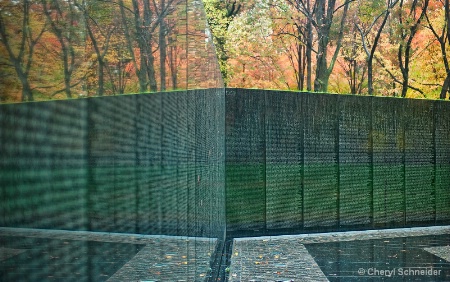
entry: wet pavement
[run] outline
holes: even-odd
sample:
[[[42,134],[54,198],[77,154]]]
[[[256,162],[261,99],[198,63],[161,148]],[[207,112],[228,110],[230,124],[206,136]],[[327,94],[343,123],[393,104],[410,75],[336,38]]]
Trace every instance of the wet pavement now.
[[[450,226],[435,227],[325,233],[247,238],[235,238],[232,247],[231,263],[226,270],[228,280],[233,282],[250,281],[432,281],[450,281]],[[208,238],[161,236],[75,231],[64,231],[11,228],[0,228],[0,281],[186,281],[206,281],[211,272],[210,266],[211,258],[216,247],[217,240]]]
[[[216,243],[216,239],[204,238],[124,234],[92,232],[44,230],[28,229],[0,228],[0,281],[4,282],[13,281],[156,281],[204,281],[210,271],[210,259]]]
[[[300,235],[246,238],[234,239],[233,252],[229,269],[229,281],[368,281],[450,281],[450,227],[432,227],[428,228],[412,228],[384,230],[346,232]]]

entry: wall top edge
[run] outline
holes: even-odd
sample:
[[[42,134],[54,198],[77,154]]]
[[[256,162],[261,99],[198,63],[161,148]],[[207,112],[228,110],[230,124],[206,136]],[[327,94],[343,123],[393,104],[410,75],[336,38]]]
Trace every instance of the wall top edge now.
[[[170,94],[174,93],[178,94],[182,93],[186,93],[212,90],[217,91],[224,91],[225,93],[225,88],[198,88],[194,89],[187,89],[189,90],[184,89],[167,91],[161,92],[162,91],[155,92],[133,93],[128,93],[117,95],[100,96],[82,97],[77,97],[70,99],[60,99],[44,100],[34,101],[18,102],[0,103],[0,106],[7,105],[30,104],[54,102],[73,101],[86,101],[100,99],[111,99],[115,97],[123,97],[147,95],[153,95]]]
[[[276,93],[274,92],[283,93],[289,93],[303,95],[316,95],[344,97],[350,97],[370,99],[384,99],[407,100],[431,101],[433,101],[446,103],[450,102],[450,100],[438,99],[416,98],[411,98],[405,97],[407,98],[392,96],[373,96],[365,95],[349,94],[351,93],[345,94],[336,93],[316,92],[305,91],[287,90],[268,89],[246,88],[225,88],[226,92],[241,91],[251,92],[256,93],[260,92],[267,93],[265,92]]]
[[[208,88],[184,89],[167,91],[161,92],[162,91],[155,92],[135,93],[131,93],[109,96],[78,97],[70,99],[60,99],[48,100],[34,101],[20,102],[0,103],[0,106],[7,105],[28,104],[32,104],[46,102],[76,101],[81,100],[88,101],[94,99],[109,99],[115,97],[123,97],[145,95],[156,95],[176,93],[178,94],[185,93],[203,91],[224,91],[224,93],[241,92],[245,92],[249,94],[276,93],[285,94],[322,96],[345,97],[352,97],[364,99],[384,99],[407,100],[429,101],[443,103],[449,103],[450,100],[438,99],[416,98],[406,98],[390,96],[374,96],[351,94],[342,94],[334,93],[316,92],[302,91],[286,90],[268,89],[246,88]]]

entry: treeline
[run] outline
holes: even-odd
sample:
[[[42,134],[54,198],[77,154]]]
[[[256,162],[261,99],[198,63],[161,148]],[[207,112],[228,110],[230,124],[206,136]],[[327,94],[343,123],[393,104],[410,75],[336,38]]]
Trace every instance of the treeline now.
[[[23,0],[5,0],[0,2],[0,101],[5,102],[111,95],[117,94],[220,86],[220,79],[210,36],[201,2],[193,0]]]
[[[205,0],[205,6],[226,84],[231,87],[249,87],[286,89],[310,91],[425,98],[449,98],[450,68],[448,60],[450,50],[449,31],[450,8],[449,0],[269,0],[252,1],[231,0]]]

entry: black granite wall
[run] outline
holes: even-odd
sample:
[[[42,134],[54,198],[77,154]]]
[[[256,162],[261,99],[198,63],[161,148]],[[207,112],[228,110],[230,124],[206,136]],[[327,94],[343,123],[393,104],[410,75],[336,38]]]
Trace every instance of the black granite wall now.
[[[395,227],[450,223],[450,102],[437,101],[237,89],[217,90],[212,89],[46,102],[0,105],[0,226],[136,233],[217,237],[227,229],[232,232],[248,231],[257,234]]]
[[[227,230],[237,234],[276,234],[290,232],[301,232],[413,226],[450,223],[450,103],[446,101],[437,101],[339,95],[236,89],[226,89],[226,158]]]
[[[222,237],[225,229],[224,132],[224,89],[211,89],[149,94],[118,96],[61,101],[0,105],[0,192],[0,226],[154,234],[214,237]]]

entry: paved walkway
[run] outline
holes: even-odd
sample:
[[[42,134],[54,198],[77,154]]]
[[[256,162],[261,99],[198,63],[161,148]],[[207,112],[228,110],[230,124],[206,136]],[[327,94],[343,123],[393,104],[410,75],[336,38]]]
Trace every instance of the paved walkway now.
[[[449,262],[450,262],[450,246],[444,246],[442,247],[437,247],[423,248],[427,251]],[[449,243],[450,245],[450,242]]]
[[[296,242],[287,242],[263,239],[263,240],[256,239],[252,240],[240,240],[238,239],[234,241],[231,269],[231,275],[228,281],[290,281],[294,279],[303,279],[300,281],[328,281],[326,277],[303,244]],[[286,247],[290,248],[287,251]]]
[[[128,262],[111,277],[107,280],[108,282],[139,281],[204,281],[209,270],[211,250],[209,250],[207,242],[196,244],[185,240],[173,241],[164,242],[164,245],[148,244],[141,250]]]
[[[162,236],[76,231],[45,230],[14,228],[0,228],[0,281],[109,281],[204,281],[210,270],[210,258],[216,247],[216,239],[192,237]]]
[[[15,249],[0,247],[0,262],[9,258],[17,255],[25,251],[26,250]]]
[[[235,282],[250,281],[378,281],[418,281],[450,281],[450,227],[411,228],[384,230],[327,233],[265,237],[241,238],[234,240],[232,257],[229,272],[229,281]]]
[[[239,238],[234,240],[231,263],[227,270],[229,281],[235,282],[304,281],[399,281],[450,281],[450,226],[438,227],[327,233],[267,237]],[[205,281],[210,272],[210,260],[217,243],[215,239],[187,237],[142,235],[76,231],[65,231],[10,228],[0,228],[0,281],[172,281]]]

